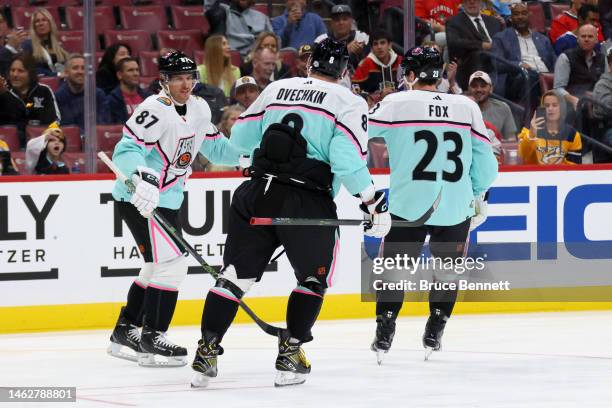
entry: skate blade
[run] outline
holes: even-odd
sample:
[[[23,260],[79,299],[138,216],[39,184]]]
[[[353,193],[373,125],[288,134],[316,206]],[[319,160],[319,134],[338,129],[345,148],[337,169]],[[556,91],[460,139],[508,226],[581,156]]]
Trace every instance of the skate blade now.
[[[139,366],[146,367],[160,368],[173,367],[181,367],[187,365],[187,356],[182,356],[168,357],[154,354],[150,353],[138,353],[138,362]]]
[[[434,350],[433,348],[429,347],[425,347],[424,361],[428,361],[429,357],[430,357]]]
[[[210,377],[198,372],[196,372],[192,378],[191,383],[191,388],[204,388],[208,386],[211,377]]]
[[[131,350],[129,347],[113,342],[112,341],[107,349],[107,353],[112,356],[118,358],[134,362],[138,362],[138,357],[134,351],[134,354],[125,353],[122,349],[125,348]]]
[[[378,365],[382,365],[382,363],[384,356],[388,351],[389,350],[376,350],[377,360]]]
[[[296,373],[289,371],[278,371],[274,383],[275,387],[282,387],[286,386],[299,385],[305,383],[307,374]]]

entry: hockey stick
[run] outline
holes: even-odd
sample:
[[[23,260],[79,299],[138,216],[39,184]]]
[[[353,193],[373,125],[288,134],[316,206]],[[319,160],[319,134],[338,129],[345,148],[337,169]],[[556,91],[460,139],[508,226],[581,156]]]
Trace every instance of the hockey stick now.
[[[152,214],[156,220],[172,238],[183,246],[187,252],[195,258],[197,262],[201,265],[205,272],[209,273],[215,280],[219,278],[219,273],[203,259],[201,255],[197,253],[193,247],[179,234],[175,227],[171,224],[155,209]],[[251,319],[264,331],[268,334],[278,337],[282,329],[278,327],[270,325],[261,319],[240,299],[238,299],[240,306]],[[104,152],[99,152],[98,156],[109,168],[116,176],[119,180],[127,186],[129,192],[133,192],[135,189],[133,182],[124,175],[121,171]],[[275,259],[276,259],[283,253],[281,252]]]
[[[281,226],[365,226],[369,221],[367,220],[345,219],[320,219],[298,218],[274,218],[252,217],[250,221],[250,225]],[[418,219],[414,221],[398,220],[392,220],[392,227],[418,227],[424,225],[429,219],[438,206],[441,198],[441,188],[436,199],[430,208]]]

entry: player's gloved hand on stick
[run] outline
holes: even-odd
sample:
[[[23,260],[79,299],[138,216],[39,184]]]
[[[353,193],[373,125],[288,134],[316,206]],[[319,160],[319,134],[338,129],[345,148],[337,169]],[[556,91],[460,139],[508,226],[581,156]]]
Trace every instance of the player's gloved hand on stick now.
[[[361,211],[364,212],[364,218],[367,222],[364,226],[364,232],[366,235],[378,238],[382,238],[387,235],[391,227],[391,217],[388,211],[388,204],[384,193],[376,191],[373,198],[367,205],[364,201],[360,206]]]
[[[487,217],[487,203],[486,199],[488,199],[484,193],[476,197],[474,197],[475,215],[471,218],[470,231],[475,229],[483,223],[484,223]]]
[[[135,206],[143,217],[147,218],[151,217],[153,210],[159,205],[159,181],[160,175],[154,170],[146,167],[138,166],[136,171],[132,176],[132,181],[135,186],[135,190],[132,195],[130,202]]]

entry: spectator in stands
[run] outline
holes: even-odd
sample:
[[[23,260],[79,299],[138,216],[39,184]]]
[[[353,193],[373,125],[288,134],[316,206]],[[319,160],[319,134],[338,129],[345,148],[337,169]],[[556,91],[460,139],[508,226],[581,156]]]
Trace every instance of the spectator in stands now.
[[[108,96],[110,115],[110,122],[115,123],[122,124],[126,122],[137,107],[141,103],[151,94],[148,91],[143,89],[139,86],[140,78],[140,70],[138,60],[132,57],[126,57],[118,62],[116,70],[119,84]]]
[[[65,81],[56,92],[56,96],[62,118],[61,122],[63,126],[70,125],[78,125],[82,134],[84,131],[84,94],[85,64],[84,57],[79,54],[72,54],[68,58],[64,72]],[[106,124],[110,123],[110,112],[107,98],[103,90],[96,87],[96,98],[97,124]]]
[[[0,124],[8,124],[17,126],[19,132],[21,147],[25,146],[25,129],[27,125],[45,125],[60,119],[58,106],[52,91],[48,86],[39,83],[34,59],[29,55],[17,54],[13,59],[9,69],[8,84],[4,78],[0,77]]]
[[[510,64],[496,62],[498,74],[495,86],[497,93],[514,101],[523,101],[524,96],[529,95],[530,106],[535,106],[540,99],[539,74],[553,72],[556,57],[549,39],[545,35],[531,30],[529,26],[529,10],[526,3],[511,4],[511,14],[510,21],[512,26],[496,34],[493,38],[493,53]],[[527,74],[527,83],[523,73]]]
[[[529,129],[523,128],[519,136],[519,154],[523,160],[524,164],[539,164],[543,165],[554,164],[580,164],[582,160],[581,149],[582,151],[581,134],[567,124],[564,119],[565,113],[565,103],[560,96],[551,90],[543,94],[541,106],[545,109],[545,117],[538,117],[537,110],[532,119]]]
[[[10,149],[8,145],[5,141],[0,138],[0,175],[18,175],[19,171],[17,166],[15,162],[12,158]]]
[[[253,69],[252,76],[261,90],[263,90],[268,84],[272,82],[272,78],[276,65],[276,54],[268,48],[263,48],[255,52],[253,60]]]
[[[305,44],[299,48],[298,53],[298,57],[296,61],[296,65],[297,77],[308,77],[308,62],[313,51],[311,44]]]
[[[583,4],[587,3],[590,4],[595,4],[597,3],[583,0],[571,0],[571,6],[569,10],[567,10],[555,18],[551,23],[549,34],[550,39],[553,44],[554,45],[559,37],[569,31],[575,31],[578,27],[579,23],[578,20],[578,13]],[[604,40],[604,38],[599,23],[595,24],[597,28],[598,32],[597,38],[599,43]]]
[[[260,89],[257,83],[254,78],[249,76],[245,76],[237,80],[234,86],[234,98],[240,106],[242,106],[246,111],[250,106],[260,94]]]
[[[253,74],[253,60],[256,52],[265,48],[271,50],[275,55],[275,65],[274,70],[270,78],[270,81],[287,78],[290,77],[290,67],[282,62],[279,53],[279,38],[272,32],[263,32],[258,36],[249,53],[245,58],[244,62],[240,68],[241,74],[243,76],[249,76]]]
[[[213,35],[208,37],[205,43],[204,54],[204,64],[198,66],[198,70],[200,75],[200,81],[222,89],[226,97],[230,96],[232,86],[236,80],[240,77],[240,69],[232,64],[229,43],[227,39],[222,35]]]
[[[492,39],[501,29],[501,24],[496,18],[480,14],[482,0],[462,0],[463,10],[446,22],[446,29],[449,57],[450,61],[458,62],[457,81],[462,89],[467,89],[469,73],[479,70],[491,71],[490,62],[484,53],[492,50]]]
[[[606,72],[607,66],[603,54],[599,51],[595,49],[597,42],[597,29],[592,25],[588,24],[581,27],[578,32],[578,41],[579,47],[566,51],[558,57],[555,67],[554,78],[554,88],[575,110],[581,96],[593,90],[595,84],[599,79],[602,73]]]
[[[441,78],[437,86],[437,89],[439,92],[455,94],[459,95],[463,93],[462,89],[458,85],[456,81],[456,75],[458,66],[455,61],[453,61],[444,64],[443,73],[443,78]],[[442,50],[440,45],[433,41],[429,40],[425,40],[422,44],[423,47],[432,47],[437,49],[442,56]]]
[[[65,64],[68,57],[68,53],[61,45],[57,35],[57,25],[50,13],[45,8],[38,8],[33,12],[30,26],[29,39],[25,40],[22,46],[24,52],[32,54],[36,62],[36,68],[39,75],[48,76],[55,76],[62,72]]]
[[[457,15],[461,0],[415,0],[415,12],[416,16],[423,20],[428,22],[435,34],[435,42],[443,47],[447,45],[446,36],[446,30],[445,23],[451,18]]]
[[[271,23],[268,16],[252,8],[255,0],[232,0],[228,6],[219,1],[215,3],[212,7],[206,10],[206,18],[208,19],[210,27],[210,34],[224,34],[228,40],[231,48],[239,51],[242,57],[246,56],[257,35],[265,31],[273,31]]]
[[[484,120],[491,122],[499,131],[502,135],[504,141],[509,141],[516,140],[517,129],[509,106],[504,102],[490,97],[493,92],[493,85],[490,76],[486,73],[482,71],[476,71],[469,77],[469,93],[478,104],[482,112]]]
[[[11,30],[8,25],[5,16],[0,11],[0,75],[6,76],[11,62],[14,56],[15,55],[22,50],[21,47],[22,43],[27,39],[28,33],[25,29]]]
[[[55,121],[44,131],[42,135],[29,140],[26,149],[26,169],[28,173],[41,174],[69,174],[70,170],[64,161],[62,156],[66,148],[66,141],[63,132]]]
[[[312,44],[317,37],[327,32],[327,28],[320,16],[306,10],[306,0],[286,0],[286,10],[282,15],[272,18],[271,22],[275,33],[281,40],[282,47],[291,47],[297,50],[304,44]]]
[[[117,63],[124,58],[131,56],[131,49],[127,44],[121,43],[116,43],[107,47],[98,66],[96,73],[96,86],[101,89],[107,94],[108,94],[119,85],[119,82],[116,71]]]
[[[318,43],[324,39],[330,37],[336,40],[341,41],[346,43],[349,54],[349,69],[351,73],[354,72],[360,61],[366,57],[370,51],[368,46],[369,40],[368,34],[357,30],[353,30],[354,19],[351,8],[345,4],[332,6],[331,13],[332,19],[329,32],[321,35],[315,39],[315,43]]]
[[[372,50],[368,56],[361,61],[352,77],[352,83],[359,85],[361,91],[368,93],[371,97],[377,101],[381,100],[390,93],[395,92],[399,85],[398,76],[402,57],[397,55],[391,47],[391,38],[389,34],[383,30],[376,30],[370,37],[370,46]]]
[[[604,38],[609,40],[612,36],[612,32],[611,28],[612,24],[612,3],[608,0],[599,0],[598,5],[599,11],[600,11],[602,27]]]
[[[217,126],[218,130],[227,138],[231,138],[231,130],[235,122],[238,118],[245,110],[241,105],[230,105],[224,109],[222,117],[220,122]],[[216,165],[210,162],[204,157],[202,155],[198,155],[198,167],[201,167],[203,171],[215,172],[226,171],[233,171],[237,170],[237,167],[230,166]]]
[[[574,48],[578,46],[577,36],[579,28],[586,24],[596,25],[599,20],[599,11],[597,7],[589,4],[584,4],[578,12],[578,24],[575,30],[569,31],[558,37],[554,45],[554,49],[557,55],[559,55],[565,51]],[[597,43],[597,48],[600,46]]]
[[[608,72],[604,73],[596,84],[593,91],[593,99],[597,102],[593,107],[593,116],[601,122],[601,126],[605,129],[601,135],[604,143],[612,148],[612,49],[609,49],[607,53]],[[593,147],[593,162],[596,163],[612,162],[612,154],[604,151],[600,148]]]

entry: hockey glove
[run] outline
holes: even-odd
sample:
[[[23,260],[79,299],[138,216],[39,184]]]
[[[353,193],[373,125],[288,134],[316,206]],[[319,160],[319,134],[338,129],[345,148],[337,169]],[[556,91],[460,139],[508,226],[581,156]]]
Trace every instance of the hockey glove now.
[[[359,206],[364,215],[364,220],[366,220],[364,227],[364,233],[369,236],[378,238],[382,238],[387,235],[391,227],[391,217],[388,211],[388,205],[384,192],[376,192],[372,201],[369,205],[364,202]]]
[[[159,205],[159,174],[152,169],[146,167],[138,166],[136,171],[132,176],[132,181],[135,186],[135,190],[132,195],[130,202],[134,205],[143,217],[147,218],[151,217],[153,210]]]
[[[484,223],[487,217],[487,203],[486,199],[488,199],[484,193],[479,196],[474,198],[475,215],[472,217],[470,225],[470,231],[474,230],[483,223]]]

